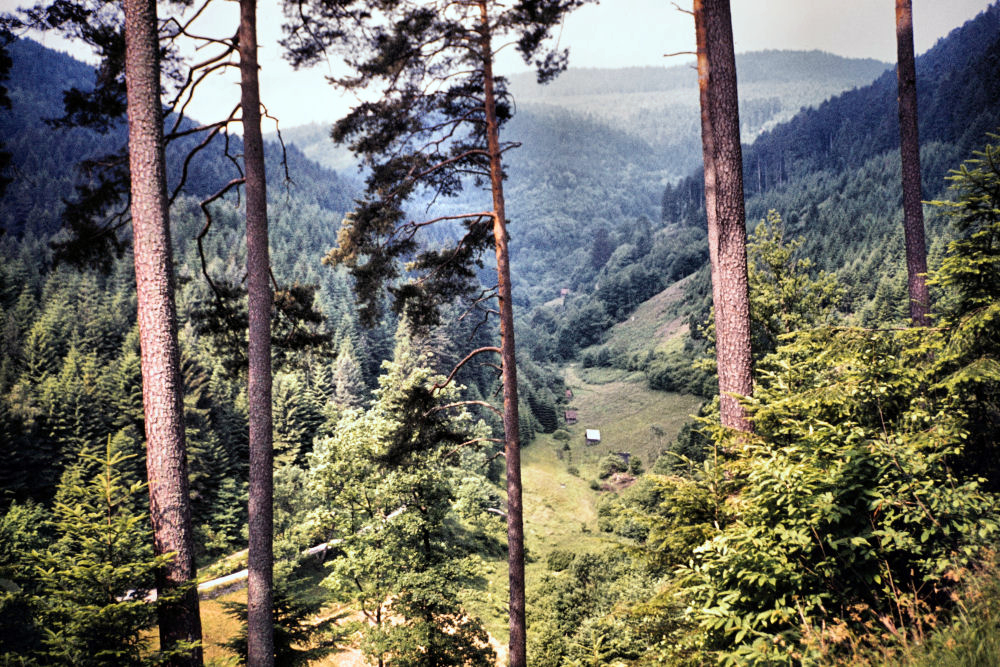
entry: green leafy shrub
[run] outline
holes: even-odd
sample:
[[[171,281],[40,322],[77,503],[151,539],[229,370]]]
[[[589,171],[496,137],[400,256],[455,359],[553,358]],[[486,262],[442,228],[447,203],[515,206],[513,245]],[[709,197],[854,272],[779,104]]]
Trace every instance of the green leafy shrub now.
[[[600,460],[598,466],[600,479],[605,479],[616,473],[622,473],[627,471],[629,466],[625,458],[619,454],[608,454]]]
[[[546,559],[546,563],[548,571],[559,572],[566,570],[572,563],[575,557],[575,553],[571,551],[567,550],[556,549],[549,553]]]
[[[969,565],[999,533],[996,498],[982,489],[982,479],[957,476],[952,462],[960,459],[966,433],[962,408],[947,394],[934,395],[934,351],[943,347],[943,334],[919,330],[889,332],[817,330],[799,335],[763,365],[761,385],[750,406],[757,432],[751,436],[717,432],[719,445],[732,456],[725,469],[742,483],[735,520],[701,548],[683,574],[701,647],[743,661],[801,659],[803,633],[809,628],[870,629],[886,618],[896,619],[896,635],[907,635],[905,624],[923,609],[948,604],[949,573]]]

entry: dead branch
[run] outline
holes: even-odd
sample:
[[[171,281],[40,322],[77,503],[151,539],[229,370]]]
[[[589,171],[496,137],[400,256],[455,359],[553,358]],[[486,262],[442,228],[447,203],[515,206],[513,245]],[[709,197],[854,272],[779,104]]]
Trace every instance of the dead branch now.
[[[199,152],[208,146],[215,137],[226,128],[228,121],[234,117],[240,105],[237,105],[230,114],[228,120],[202,127],[207,128],[211,128],[211,130],[201,142],[186,155],[182,167],[182,173],[177,185],[174,190],[169,199],[169,205],[172,205],[178,195],[186,184],[187,180],[190,163]],[[227,149],[228,147],[228,131],[227,134]]]
[[[423,415],[425,417],[434,412],[435,412],[456,407],[463,407],[469,405],[476,405],[488,408],[498,416],[502,418],[502,413],[494,406],[486,401],[476,400],[464,400],[433,408]]]
[[[670,3],[673,5],[676,10],[682,13],[694,16],[694,11],[683,9],[675,2]]]
[[[287,157],[287,148],[282,135],[279,125],[279,120],[270,114],[265,106],[261,104],[263,115],[270,120],[274,121],[276,134],[282,151],[282,161],[281,163],[284,170],[286,186],[292,182],[290,175]]]
[[[493,352],[499,354],[501,351],[499,347],[491,346],[477,348],[471,352],[454,367],[444,382],[445,383],[436,383],[432,388],[432,392],[447,387],[451,382],[458,371],[471,359],[480,354],[488,352]]]
[[[203,239],[207,234],[212,223],[212,218],[209,207],[210,204],[224,196],[227,192],[233,188],[243,184],[246,180],[241,177],[232,180],[217,192],[201,202],[200,205],[204,213],[206,220],[205,224],[199,233],[196,238],[201,265],[202,273],[208,283],[216,296],[220,301],[223,297],[207,271],[207,262],[204,251],[203,244]]]
[[[490,442],[498,444],[502,444],[505,442],[501,439],[488,437],[483,437],[481,438],[476,438],[468,440],[460,444],[455,448],[443,456],[444,459],[450,458],[456,454],[466,446],[480,442]]]

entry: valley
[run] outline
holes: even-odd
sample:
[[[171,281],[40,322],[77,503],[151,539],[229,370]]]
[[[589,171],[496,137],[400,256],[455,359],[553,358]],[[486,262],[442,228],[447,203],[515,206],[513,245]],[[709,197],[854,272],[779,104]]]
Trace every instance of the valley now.
[[[911,327],[902,219],[896,77],[891,63],[799,50],[738,53],[752,391],[741,403],[754,422],[746,433],[721,426],[717,368],[727,360],[715,328],[697,80],[691,65],[567,70],[545,87],[526,74],[497,79],[512,295],[500,300],[485,160],[472,159],[453,173],[417,183],[426,156],[405,153],[416,145],[475,157],[480,130],[418,141],[404,131],[454,108],[413,115],[414,103],[374,107],[335,130],[360,148],[332,144],[330,124],[291,127],[265,145],[271,286],[274,621],[283,659],[312,665],[417,664],[438,650],[443,664],[507,664],[510,537],[506,453],[520,450],[529,666],[691,664],[972,664],[960,652],[1000,654],[995,544],[1000,537],[1000,254],[1000,147],[1000,5],[994,3],[917,58],[923,192],[933,325]],[[89,89],[102,80],[93,68],[26,38],[11,39],[0,142],[10,158],[0,220],[0,663],[62,664],[92,636],[124,648],[138,665],[159,659],[156,608],[143,601],[164,561],[154,557],[140,337],[122,117],[97,128],[64,123],[64,86]],[[205,119],[182,119],[167,155],[180,379],[194,561],[203,580],[247,568],[250,484],[246,197],[214,194],[244,174],[242,137],[197,135]],[[200,601],[206,664],[237,664],[236,653],[220,644],[241,637],[246,589]],[[503,300],[514,309],[518,443],[507,443],[501,333],[494,327]],[[97,628],[97,608],[119,620]],[[478,124],[478,106],[456,120]],[[326,542],[321,560],[305,551]]]

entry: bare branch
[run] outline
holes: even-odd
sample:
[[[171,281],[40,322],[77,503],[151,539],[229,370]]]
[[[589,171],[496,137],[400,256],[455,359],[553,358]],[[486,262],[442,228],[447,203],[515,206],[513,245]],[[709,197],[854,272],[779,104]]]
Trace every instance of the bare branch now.
[[[675,2],[670,3],[673,5],[676,10],[682,13],[694,16],[694,12],[693,11],[684,9]]]
[[[444,382],[445,383],[436,383],[432,388],[432,392],[447,387],[451,382],[458,371],[471,359],[480,354],[488,352],[493,352],[499,354],[501,351],[499,347],[491,346],[487,346],[478,348],[472,351],[454,367]]]
[[[449,452],[443,455],[444,459],[450,458],[459,452],[460,450],[469,445],[481,442],[490,442],[498,444],[504,444],[502,439],[487,437],[483,437],[481,438],[476,438],[465,441]]]
[[[188,176],[188,170],[191,162],[196,155],[198,153],[209,145],[214,138],[227,126],[228,121],[232,119],[239,108],[238,104],[230,114],[229,119],[198,129],[204,129],[211,128],[211,130],[201,142],[186,155],[182,167],[182,173],[178,183],[170,197],[169,204],[172,205],[178,195],[186,184]],[[180,134],[171,136],[171,140],[180,136],[184,136],[191,133],[186,131]],[[227,151],[228,149],[228,132],[227,134]]]
[[[461,407],[469,405],[476,405],[487,408],[494,412],[499,417],[502,419],[502,413],[494,406],[486,401],[476,400],[465,400],[437,407],[430,410],[424,414],[425,417],[432,413],[456,407]]]
[[[292,182],[290,175],[287,157],[287,148],[285,143],[279,126],[279,122],[278,118],[271,115],[263,104],[261,106],[264,116],[274,121],[277,138],[282,150],[282,164],[285,174],[285,181],[286,185]]]
[[[201,264],[202,274],[215,294],[217,299],[222,300],[222,295],[207,271],[207,262],[204,251],[203,244],[203,239],[207,234],[212,223],[212,218],[209,207],[210,204],[224,196],[227,192],[233,188],[243,184],[246,180],[242,177],[237,179],[233,179],[217,192],[201,202],[200,205],[204,213],[206,220],[205,224],[199,233],[196,238]]]

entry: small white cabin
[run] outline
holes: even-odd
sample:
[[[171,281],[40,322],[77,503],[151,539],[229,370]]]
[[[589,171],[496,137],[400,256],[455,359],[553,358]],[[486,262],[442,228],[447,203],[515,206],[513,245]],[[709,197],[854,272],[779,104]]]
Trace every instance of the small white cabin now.
[[[597,429],[587,429],[585,436],[587,445],[595,445],[601,443],[601,432]]]

